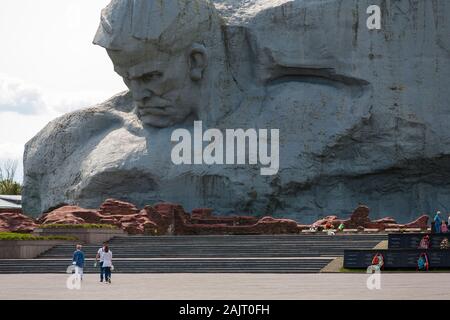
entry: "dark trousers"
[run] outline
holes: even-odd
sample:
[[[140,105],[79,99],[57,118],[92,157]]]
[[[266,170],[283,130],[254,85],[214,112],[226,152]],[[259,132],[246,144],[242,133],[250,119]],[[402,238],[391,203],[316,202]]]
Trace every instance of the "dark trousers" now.
[[[103,262],[99,262],[100,272],[100,281],[103,281],[104,277],[104,273]]]
[[[101,269],[104,269],[105,281],[107,281],[111,279],[111,267],[105,267]]]

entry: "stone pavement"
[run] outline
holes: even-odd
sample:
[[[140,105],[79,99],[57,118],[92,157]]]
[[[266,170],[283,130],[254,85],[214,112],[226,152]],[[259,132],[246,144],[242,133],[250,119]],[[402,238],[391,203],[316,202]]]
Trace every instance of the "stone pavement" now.
[[[370,290],[365,286],[368,275],[364,274],[113,274],[113,284],[99,283],[97,275],[91,274],[85,275],[81,290],[70,290],[65,286],[68,275],[60,274],[18,274],[0,275],[0,299],[62,299],[66,300],[87,299],[152,299],[169,299],[173,300],[184,299],[251,299],[262,300],[275,299],[408,299],[450,299],[450,286],[447,285],[450,279],[450,273],[407,273],[397,274],[381,274],[381,290]]]

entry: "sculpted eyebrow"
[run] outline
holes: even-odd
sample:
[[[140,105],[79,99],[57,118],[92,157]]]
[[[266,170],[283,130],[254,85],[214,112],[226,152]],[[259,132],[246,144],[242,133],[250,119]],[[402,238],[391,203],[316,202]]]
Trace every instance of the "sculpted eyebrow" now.
[[[363,79],[358,78],[337,73],[335,68],[317,67],[288,66],[277,64],[270,67],[269,77],[267,80],[267,84],[276,84],[282,82],[294,81],[301,82],[317,83],[319,79],[326,81],[343,84],[344,85],[361,87],[368,86],[370,83]]]
[[[142,74],[135,75],[131,75],[130,74],[129,79],[135,80],[136,79],[140,79],[148,77],[159,76],[163,74],[159,71],[155,70],[154,71],[146,72]]]

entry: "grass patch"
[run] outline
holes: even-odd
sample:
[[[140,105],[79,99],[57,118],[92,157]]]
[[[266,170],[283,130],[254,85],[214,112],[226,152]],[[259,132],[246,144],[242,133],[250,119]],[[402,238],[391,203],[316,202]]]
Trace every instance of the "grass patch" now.
[[[46,229],[118,229],[118,227],[114,225],[108,224],[49,224],[45,225],[40,225],[39,228]]]
[[[79,240],[75,237],[67,236],[38,236],[31,234],[20,233],[6,232],[0,232],[0,241],[3,240],[24,240],[22,241],[29,240],[33,241],[52,240],[67,240],[72,241]]]

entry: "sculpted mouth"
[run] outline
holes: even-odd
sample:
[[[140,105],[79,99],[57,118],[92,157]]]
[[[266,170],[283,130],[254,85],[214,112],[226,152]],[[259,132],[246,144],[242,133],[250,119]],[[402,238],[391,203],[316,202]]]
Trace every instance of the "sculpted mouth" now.
[[[171,106],[167,105],[168,106],[140,106],[138,107],[140,115],[166,115],[170,112],[168,112]]]

